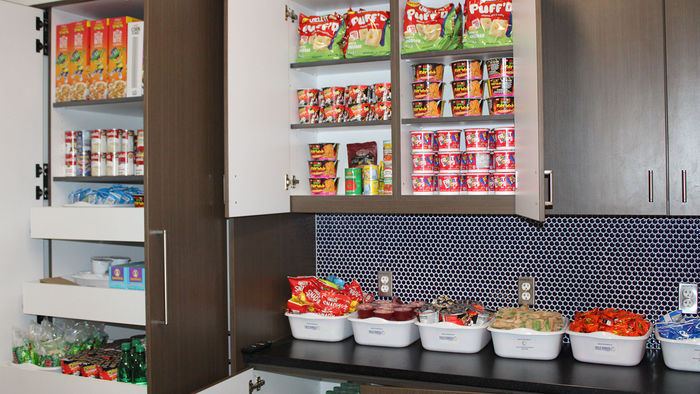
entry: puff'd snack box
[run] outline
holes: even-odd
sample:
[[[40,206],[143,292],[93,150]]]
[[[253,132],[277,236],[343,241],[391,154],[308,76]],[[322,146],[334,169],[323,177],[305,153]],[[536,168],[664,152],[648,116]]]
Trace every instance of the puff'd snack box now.
[[[308,16],[300,13],[298,30],[300,39],[297,62],[306,62],[341,59],[343,58],[343,53],[341,44],[346,30],[346,26],[344,18],[340,14],[335,13],[331,14],[318,16]]]
[[[442,7],[436,8],[426,7],[417,2],[407,1],[405,11],[403,29],[404,38],[402,50],[403,54],[427,51],[455,49],[461,47],[461,35],[463,20],[461,5],[456,5],[449,3]]]
[[[650,323],[644,320],[645,315],[638,315],[631,312],[611,308],[602,310],[596,308],[587,312],[577,312],[574,316],[574,320],[569,327],[569,331],[584,333],[589,333],[603,331],[622,336],[644,336],[648,331],[650,327]]]
[[[493,46],[507,46],[513,44],[512,29],[512,0],[466,0],[464,12],[465,19],[463,41],[464,48],[475,48]]]
[[[389,21],[390,13],[387,11],[357,11],[349,10],[345,18],[347,27],[344,52],[346,58],[389,55],[390,51],[390,26]]]

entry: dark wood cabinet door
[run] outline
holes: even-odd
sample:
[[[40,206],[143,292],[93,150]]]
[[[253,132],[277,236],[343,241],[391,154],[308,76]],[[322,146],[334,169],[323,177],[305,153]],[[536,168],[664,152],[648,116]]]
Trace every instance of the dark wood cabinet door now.
[[[219,0],[145,0],[146,50],[145,132],[146,140],[145,211],[146,228],[145,247],[147,280],[146,301],[146,320],[149,393],[181,393],[190,392],[228,376],[226,240],[223,193],[224,158],[223,107],[223,2]],[[167,232],[167,252],[163,231]]]
[[[700,131],[700,90],[696,87],[700,85],[700,26],[697,22],[700,18],[700,2],[683,0],[666,0],[666,46],[668,110],[669,176],[669,206],[671,215],[700,215]]]
[[[546,213],[567,214],[666,214],[666,146],[665,141],[664,8],[663,0],[542,0],[544,102],[544,129],[545,169],[554,170],[554,208]]]

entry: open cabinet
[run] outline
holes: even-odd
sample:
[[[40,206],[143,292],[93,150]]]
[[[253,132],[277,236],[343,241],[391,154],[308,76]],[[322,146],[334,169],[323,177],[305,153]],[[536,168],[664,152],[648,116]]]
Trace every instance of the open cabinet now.
[[[223,2],[211,0],[99,0],[58,3],[44,10],[2,2],[3,48],[9,60],[2,71],[3,136],[9,143],[2,146],[6,166],[18,173],[11,180],[3,205],[3,248],[13,257],[4,262],[3,294],[7,301],[2,311],[3,333],[38,316],[80,319],[105,323],[112,339],[147,334],[148,387],[16,369],[3,357],[1,371],[3,383],[13,392],[51,389],[69,392],[192,392],[228,375],[228,321],[226,268],[226,229],[223,198],[223,59]],[[56,26],[74,21],[131,16],[145,21],[145,95],[116,99],[75,101],[56,103],[54,85]],[[100,128],[145,129],[145,173],[141,176],[99,177],[64,177],[64,131]],[[145,291],[39,283],[40,278],[67,276],[89,268],[90,256],[127,256],[133,261],[145,261]],[[145,208],[88,208],[64,206],[69,193],[86,185],[94,188],[118,184],[130,184],[144,188]],[[45,185],[35,171],[34,164],[48,163]],[[46,56],[34,48],[35,41],[49,45]],[[35,186],[42,188],[35,201]],[[10,348],[3,338],[2,348]]]

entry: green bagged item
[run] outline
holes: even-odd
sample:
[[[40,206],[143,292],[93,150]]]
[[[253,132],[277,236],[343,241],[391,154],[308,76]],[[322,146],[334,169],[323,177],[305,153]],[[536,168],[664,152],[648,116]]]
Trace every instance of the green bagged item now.
[[[449,50],[461,49],[463,45],[463,36],[462,34],[464,26],[464,20],[461,5],[458,4],[455,14],[455,26],[454,33],[452,39],[450,43],[446,49]]]
[[[512,0],[467,0],[464,11],[465,23],[463,37],[463,48],[476,48],[494,46],[513,46],[512,18]]]
[[[297,62],[307,62],[343,59],[342,41],[345,34],[346,27],[344,19],[341,15],[335,13],[321,16],[307,16],[300,13],[298,30],[300,39]]]
[[[458,7],[451,3],[439,8],[432,8],[426,7],[417,2],[407,1],[404,17],[404,39],[402,47],[402,53],[406,54],[420,52],[442,50],[450,49],[451,46],[458,46],[459,44],[453,42],[458,34],[456,27],[458,20],[457,11]]]
[[[390,44],[391,40],[389,19],[390,15],[389,11],[356,11],[350,10],[347,14],[345,20],[347,28],[345,39],[345,58],[352,58],[374,56],[384,56],[390,54]]]

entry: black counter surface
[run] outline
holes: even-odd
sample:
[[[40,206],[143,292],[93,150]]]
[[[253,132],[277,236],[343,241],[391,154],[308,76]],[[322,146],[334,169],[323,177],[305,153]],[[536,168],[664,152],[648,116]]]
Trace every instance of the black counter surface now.
[[[260,369],[302,376],[348,378],[365,382],[411,386],[416,383],[428,388],[431,384],[455,387],[492,389],[511,391],[557,393],[700,393],[700,373],[675,371],[665,367],[660,351],[648,351],[639,366],[625,367],[583,363],[574,359],[569,345],[565,344],[558,358],[551,361],[542,361],[509,359],[496,356],[490,342],[481,352],[474,354],[460,354],[428,351],[421,348],[420,340],[405,348],[389,348],[358,345],[351,337],[341,342],[331,343],[297,340],[290,337],[273,343],[270,347],[257,352],[243,355],[247,365]]]

